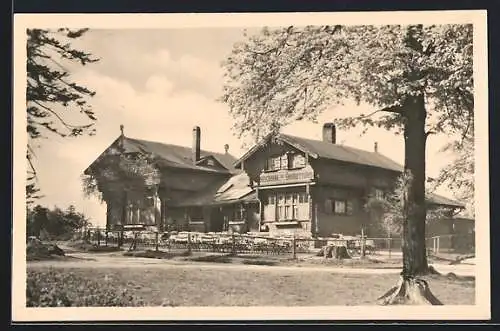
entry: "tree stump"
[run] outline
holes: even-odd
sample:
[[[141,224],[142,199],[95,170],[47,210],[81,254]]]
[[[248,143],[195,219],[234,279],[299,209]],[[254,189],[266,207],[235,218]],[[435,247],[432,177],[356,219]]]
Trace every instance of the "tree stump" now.
[[[347,247],[343,246],[328,245],[321,248],[320,252],[324,258],[325,259],[331,258],[335,257],[335,258],[340,260],[343,259],[350,259],[351,257],[348,252]]]
[[[378,304],[383,305],[443,305],[432,293],[429,288],[428,284],[425,280],[415,277],[401,276],[401,277],[396,286],[393,287],[386,293],[378,299]]]
[[[332,254],[334,246],[330,245],[327,245],[322,248],[322,250],[323,256],[325,260],[329,258],[332,258]]]
[[[336,246],[335,249],[335,258],[340,260],[343,259],[351,259],[351,257],[349,254],[346,246]]]

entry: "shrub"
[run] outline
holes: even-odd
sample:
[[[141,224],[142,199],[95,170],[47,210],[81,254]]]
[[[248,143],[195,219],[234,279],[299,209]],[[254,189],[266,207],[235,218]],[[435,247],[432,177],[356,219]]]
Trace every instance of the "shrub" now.
[[[31,240],[27,242],[26,251],[26,257],[28,261],[33,260],[40,260],[51,259],[55,256],[64,256],[65,254],[63,250],[54,244],[47,244],[42,242],[38,240]]]
[[[50,269],[45,271],[33,270],[29,270],[27,274],[27,287],[26,291],[28,307],[58,307],[81,306],[93,307],[124,306],[144,306],[144,301],[130,293],[127,288],[121,287],[116,287],[116,284],[104,281],[100,282],[75,275],[71,272],[66,272],[62,270]]]

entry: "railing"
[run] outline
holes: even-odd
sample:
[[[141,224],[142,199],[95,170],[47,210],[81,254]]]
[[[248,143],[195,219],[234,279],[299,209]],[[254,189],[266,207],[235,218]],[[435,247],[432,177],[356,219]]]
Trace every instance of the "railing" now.
[[[260,185],[267,185],[289,183],[306,182],[314,179],[314,170],[305,168],[307,169],[291,170],[280,170],[273,172],[265,172],[260,175]]]
[[[324,246],[344,246],[352,257],[369,256],[384,258],[398,258],[402,256],[400,238],[384,238],[348,237],[334,238],[330,237],[322,238],[295,237],[291,235],[285,235],[278,237],[267,236],[260,233],[242,234],[222,232],[214,233],[189,232],[185,231],[178,232],[162,233],[147,231],[127,231],[122,233],[118,231],[107,231],[95,228],[87,231],[84,235],[85,239],[99,246],[105,245],[122,246],[131,250],[141,249],[152,250],[183,250],[205,252],[243,254],[290,255],[295,258],[300,254],[321,255]],[[453,236],[439,236],[426,238],[426,246],[429,254],[446,253],[474,253],[474,248],[469,235],[455,235]],[[451,240],[455,246],[450,245]]]

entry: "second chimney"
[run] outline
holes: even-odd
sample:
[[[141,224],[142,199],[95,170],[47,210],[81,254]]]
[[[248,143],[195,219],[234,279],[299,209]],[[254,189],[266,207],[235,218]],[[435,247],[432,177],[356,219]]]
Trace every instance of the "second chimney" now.
[[[336,128],[334,124],[332,123],[325,123],[323,126],[323,140],[324,142],[328,142],[334,144],[336,144]]]
[[[374,142],[374,152],[377,153],[378,153],[378,142]]]
[[[195,163],[200,160],[201,149],[200,146],[201,134],[201,130],[199,126],[195,126],[193,129],[193,133],[192,150],[192,157],[193,163]]]

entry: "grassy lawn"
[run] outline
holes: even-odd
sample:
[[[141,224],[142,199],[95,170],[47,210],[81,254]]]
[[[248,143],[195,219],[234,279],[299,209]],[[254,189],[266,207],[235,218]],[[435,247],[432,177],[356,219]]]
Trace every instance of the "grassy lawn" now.
[[[162,305],[185,306],[324,306],[339,305],[374,305],[377,298],[397,282],[398,275],[388,274],[336,274],[328,272],[305,272],[289,270],[278,270],[271,267],[267,270],[243,269],[228,269],[223,272],[219,269],[171,267],[167,269],[149,268],[57,268],[28,266],[28,282],[31,287],[30,292],[39,294],[41,288],[50,293],[54,289],[65,295],[65,300],[44,299],[45,305],[66,305],[111,306],[137,305],[158,306]],[[437,276],[428,277],[431,290],[445,305],[474,304],[475,290],[475,280],[453,280]],[[127,298],[110,302],[108,298],[115,295]],[[102,289],[106,291],[104,296],[98,293]],[[128,294],[123,294],[126,288]]]

